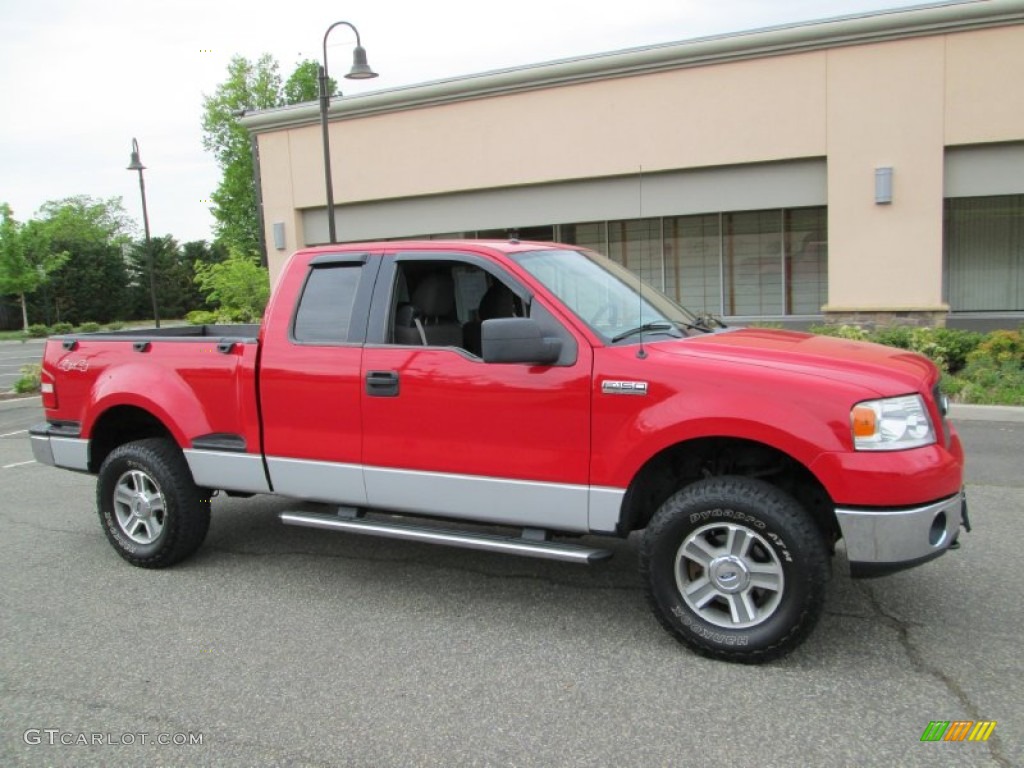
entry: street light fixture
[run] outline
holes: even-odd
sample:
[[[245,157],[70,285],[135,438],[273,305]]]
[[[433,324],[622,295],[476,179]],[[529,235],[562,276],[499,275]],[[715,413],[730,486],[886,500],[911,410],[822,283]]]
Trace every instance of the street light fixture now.
[[[330,33],[336,26],[343,25],[349,27],[356,35],[356,46],[353,53],[353,62],[351,70],[343,77],[347,79],[372,79],[379,75],[368,66],[366,51],[361,45],[359,33],[355,26],[346,21],[338,21],[331,25],[325,33],[323,43],[323,64],[319,66],[319,90],[325,178],[329,240],[331,244],[336,243],[335,211],[330,156],[328,122],[328,110],[330,97],[327,61],[327,40]]]
[[[138,142],[133,137],[130,163],[126,170],[138,171],[143,213],[147,261],[149,273],[150,290],[153,314],[156,328],[160,328],[160,321],[157,303],[155,284],[154,263],[151,245],[151,240],[143,173],[145,166],[141,163]]]

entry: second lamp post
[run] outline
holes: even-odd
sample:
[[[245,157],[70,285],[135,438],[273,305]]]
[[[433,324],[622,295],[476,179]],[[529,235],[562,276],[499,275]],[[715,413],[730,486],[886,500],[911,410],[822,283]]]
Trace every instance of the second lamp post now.
[[[328,112],[330,99],[327,60],[327,40],[330,33],[336,26],[343,25],[348,27],[356,34],[356,46],[354,50],[352,68],[344,77],[348,79],[370,79],[379,76],[368,66],[366,52],[361,45],[359,33],[355,26],[346,21],[338,21],[331,25],[325,33],[323,43],[323,62],[319,69],[319,91],[325,179],[329,241],[333,245],[337,239],[336,235],[335,212],[329,141]]]
[[[147,262],[149,274],[150,292],[153,314],[156,328],[160,328],[160,321],[156,295],[154,261],[152,250],[143,172],[145,166],[141,163],[138,142],[133,137],[130,164],[126,169],[132,171],[138,171],[142,202]]]

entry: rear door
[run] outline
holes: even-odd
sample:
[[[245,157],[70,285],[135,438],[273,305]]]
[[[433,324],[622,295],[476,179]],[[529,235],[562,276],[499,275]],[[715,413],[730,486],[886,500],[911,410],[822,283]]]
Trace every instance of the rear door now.
[[[275,336],[264,341],[261,361],[260,384],[264,445],[268,473],[275,492],[300,498],[343,504],[366,504],[362,475],[361,417],[360,406],[362,391],[361,360],[373,283],[381,260],[366,253],[323,254],[312,259],[290,322],[276,325]]]
[[[361,373],[363,388],[363,459],[367,498],[369,506],[530,527],[587,531],[592,353],[587,343],[530,294],[518,280],[489,259],[472,253],[404,252],[385,257],[378,279]],[[450,328],[457,322],[468,331],[479,319],[475,315],[485,289],[499,281],[516,295],[516,308],[544,324],[546,334],[563,339],[563,357],[556,365],[488,364],[467,349],[472,343],[429,344],[430,326]],[[409,311],[418,283],[452,284],[455,293],[454,308],[443,317],[422,317],[424,338],[411,343],[408,334],[396,333],[396,322]],[[440,308],[448,305],[434,296],[431,303]]]

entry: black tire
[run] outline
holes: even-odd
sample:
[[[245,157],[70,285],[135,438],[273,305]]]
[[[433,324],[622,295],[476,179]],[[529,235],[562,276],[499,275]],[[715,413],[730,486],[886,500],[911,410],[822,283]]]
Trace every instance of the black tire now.
[[[655,514],[644,535],[640,555],[640,568],[649,604],[662,625],[679,640],[704,656],[741,663],[759,663],[778,658],[795,649],[811,632],[822,613],[830,565],[826,545],[818,529],[800,504],[785,492],[759,479],[724,475],[699,481],[672,495]]]
[[[100,468],[97,484],[97,504],[100,519],[108,539],[120,556],[133,565],[148,568],[161,568],[175,564],[190,556],[202,545],[208,530],[210,519],[210,496],[195,485],[183,455],[175,443],[168,439],[154,438],[128,443],[117,448],[108,455]]]

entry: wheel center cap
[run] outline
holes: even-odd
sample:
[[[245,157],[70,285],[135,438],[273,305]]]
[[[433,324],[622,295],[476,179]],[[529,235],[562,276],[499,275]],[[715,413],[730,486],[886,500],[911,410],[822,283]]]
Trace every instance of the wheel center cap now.
[[[749,570],[743,560],[733,555],[717,557],[710,564],[708,575],[715,587],[722,592],[729,593],[734,593],[742,591],[748,587],[750,580]]]
[[[138,497],[132,501],[132,511],[134,516],[138,518],[148,518],[151,514],[152,508],[147,498],[142,497]]]

